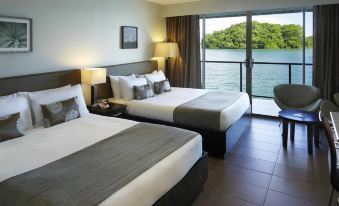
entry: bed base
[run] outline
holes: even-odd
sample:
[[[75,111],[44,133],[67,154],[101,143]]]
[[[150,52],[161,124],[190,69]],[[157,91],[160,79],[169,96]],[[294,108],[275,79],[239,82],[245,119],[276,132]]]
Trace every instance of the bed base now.
[[[194,201],[198,196],[204,188],[204,184],[207,179],[208,175],[208,156],[205,151],[202,156],[189,171],[179,183],[178,183],[155,203],[154,206],[183,206],[192,205]]]
[[[182,125],[151,119],[129,115],[122,116],[122,118],[128,119],[141,122],[145,122],[170,126],[177,127],[197,132],[202,135],[203,141],[203,150],[208,152],[209,156],[212,156],[220,158],[225,158],[232,150],[242,135],[249,127],[251,119],[251,108],[250,106],[238,121],[237,121],[225,131],[216,131],[198,128],[189,127]]]

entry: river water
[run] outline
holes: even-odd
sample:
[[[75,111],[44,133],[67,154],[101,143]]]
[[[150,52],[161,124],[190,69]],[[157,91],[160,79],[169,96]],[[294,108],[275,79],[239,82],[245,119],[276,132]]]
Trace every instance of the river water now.
[[[240,91],[240,63],[206,63],[206,68],[205,85],[207,89],[218,89],[232,91]],[[253,95],[266,96],[274,96],[272,91],[274,86],[279,84],[288,83],[289,76],[288,73],[288,65],[268,65],[254,64],[253,73]],[[268,62],[291,63],[302,63],[302,49],[253,49],[253,57],[255,62]],[[246,53],[245,49],[206,49],[206,61],[243,61],[246,57]],[[292,68],[292,83],[301,84],[302,82],[302,65],[294,65]],[[306,66],[306,84],[312,84],[312,66]],[[306,63],[312,63],[312,49],[308,48],[306,50]],[[245,67],[243,64],[243,91],[245,91],[246,82],[245,77]]]

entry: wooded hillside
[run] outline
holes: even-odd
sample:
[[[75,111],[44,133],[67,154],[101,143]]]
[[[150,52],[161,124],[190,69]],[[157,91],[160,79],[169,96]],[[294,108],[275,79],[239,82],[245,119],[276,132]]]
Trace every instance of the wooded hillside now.
[[[253,49],[291,49],[302,48],[302,38],[303,32],[301,26],[292,24],[286,25],[275,24],[265,23],[261,23],[254,21],[253,24]],[[246,40],[245,36],[246,34],[246,24],[244,21],[243,23],[235,24],[223,30],[214,32],[206,35],[205,44],[206,48],[217,49],[236,49],[245,48]],[[312,47],[313,41],[312,36],[306,38],[306,47]]]

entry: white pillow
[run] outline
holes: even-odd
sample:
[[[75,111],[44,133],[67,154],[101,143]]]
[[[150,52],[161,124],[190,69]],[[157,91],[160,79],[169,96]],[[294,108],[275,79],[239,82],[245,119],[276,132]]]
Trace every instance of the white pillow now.
[[[68,85],[64,86],[56,88],[43,90],[32,92],[20,92],[16,93],[16,95],[21,96],[28,98],[29,101],[29,94],[33,93],[36,94],[41,94],[41,95],[50,93],[51,92],[58,91],[71,88],[71,85]]]
[[[23,133],[26,131],[33,129],[32,122],[32,117],[28,98],[21,96],[16,95],[18,94],[14,94],[12,95],[0,97],[0,117],[2,117],[14,114],[20,112],[19,124],[18,127],[19,131]]]
[[[166,76],[164,75],[163,71],[157,71],[158,80],[159,81],[157,82],[162,81],[166,80]]]
[[[34,92],[29,94],[29,98],[31,102],[31,107],[33,112],[34,122],[34,127],[38,127],[43,125],[43,116],[42,112],[41,105],[51,104],[52,103],[69,99],[77,96],[76,100],[78,104],[79,108],[80,115],[83,116],[89,113],[89,112],[86,106],[82,91],[80,85],[76,85],[66,89],[65,89],[50,91],[45,93],[41,92]]]
[[[122,98],[127,101],[133,99],[134,97],[133,87],[136,86],[146,85],[147,83],[146,78],[141,77],[139,78],[129,79],[125,78],[121,78],[119,79],[121,92],[122,94]]]
[[[120,86],[119,82],[119,78],[123,78],[132,79],[136,78],[135,74],[132,74],[128,76],[113,76],[109,75],[110,80],[113,94],[114,95],[114,99],[120,99],[122,98]]]
[[[148,74],[145,75],[147,79],[147,81],[148,81],[153,84],[155,83],[153,82],[159,82],[165,80],[166,78],[163,72],[161,71],[153,71],[152,73]]]
[[[156,71],[153,72],[148,74],[145,74],[145,76],[148,82],[150,82],[151,84],[155,84],[154,83],[156,79],[156,72],[155,74]]]

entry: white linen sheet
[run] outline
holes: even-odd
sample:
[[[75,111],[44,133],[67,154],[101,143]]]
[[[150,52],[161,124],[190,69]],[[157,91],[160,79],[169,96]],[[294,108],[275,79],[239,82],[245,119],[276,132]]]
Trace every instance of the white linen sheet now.
[[[110,102],[123,104],[127,104],[127,110],[128,114],[136,116],[169,122],[174,123],[173,117],[174,111],[176,107],[182,104],[192,100],[208,92],[208,90],[203,89],[199,89],[183,88],[171,87],[172,91],[155,96],[147,99],[141,100],[134,100],[126,101],[122,99],[109,99]],[[235,122],[240,119],[242,115],[246,112],[250,104],[249,97],[247,93],[242,93],[241,97],[237,99],[234,103],[225,109],[221,112],[220,121],[220,131],[225,131],[229,127]]]
[[[49,128],[38,128],[30,131],[23,137],[0,143],[0,182],[12,177],[45,165],[85,148],[137,124],[138,122],[89,114],[81,118]],[[141,205],[152,205],[183,178],[201,156],[202,152],[202,143],[201,136],[199,135],[149,169],[101,203],[100,206],[107,206],[120,205],[124,206]]]

